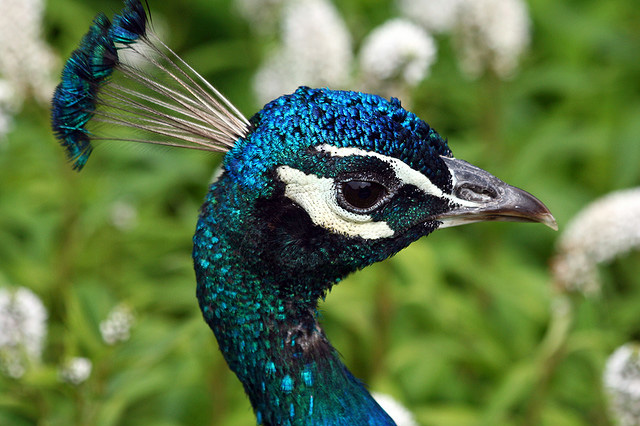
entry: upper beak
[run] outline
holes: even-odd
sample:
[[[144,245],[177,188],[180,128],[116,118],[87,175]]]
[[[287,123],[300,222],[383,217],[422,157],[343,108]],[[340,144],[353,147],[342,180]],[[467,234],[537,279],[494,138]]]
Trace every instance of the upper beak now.
[[[453,183],[453,203],[457,199],[463,201],[452,209],[439,215],[435,219],[442,222],[441,227],[455,226],[467,223],[483,221],[500,221],[537,222],[542,223],[555,230],[559,229],[556,221],[546,206],[534,196],[523,190],[507,184],[484,170],[462,160],[445,157],[441,157],[449,169]]]

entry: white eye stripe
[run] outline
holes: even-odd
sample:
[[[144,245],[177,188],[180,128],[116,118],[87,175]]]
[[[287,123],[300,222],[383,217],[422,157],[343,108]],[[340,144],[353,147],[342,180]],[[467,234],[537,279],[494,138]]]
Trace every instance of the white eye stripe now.
[[[285,183],[285,196],[298,204],[308,213],[313,223],[331,231],[349,236],[370,239],[384,238],[393,236],[394,232],[385,222],[376,222],[368,215],[352,213],[339,206],[336,199],[336,192],[333,179],[318,177],[312,174],[308,174],[288,166],[280,166],[277,170],[280,180]]]
[[[449,200],[454,203],[462,206],[471,207],[479,206],[479,204],[471,201],[461,199],[453,195],[447,194],[430,181],[428,177],[412,168],[402,161],[396,158],[383,155],[378,153],[351,147],[338,147],[327,144],[316,146],[317,150],[328,153],[332,156],[338,157],[359,156],[367,156],[377,158],[389,164],[393,170],[396,176],[401,182],[415,186],[426,194]]]

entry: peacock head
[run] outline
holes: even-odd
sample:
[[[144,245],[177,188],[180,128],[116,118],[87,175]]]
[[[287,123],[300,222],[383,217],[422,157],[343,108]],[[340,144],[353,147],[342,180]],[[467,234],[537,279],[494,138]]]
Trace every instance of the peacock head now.
[[[243,195],[230,198],[236,202],[235,208],[247,227],[233,225],[243,232],[251,231],[261,243],[259,248],[251,248],[258,265],[277,265],[268,272],[281,282],[317,280],[318,285],[330,284],[351,272],[391,256],[414,241],[440,227],[487,220],[535,221],[555,226],[553,217],[542,203],[526,192],[506,184],[483,170],[454,158],[445,140],[425,122],[401,107],[400,101],[363,93],[301,87],[295,93],[278,98],[267,105],[251,119],[250,131],[231,148],[224,158],[224,174],[220,183]]]

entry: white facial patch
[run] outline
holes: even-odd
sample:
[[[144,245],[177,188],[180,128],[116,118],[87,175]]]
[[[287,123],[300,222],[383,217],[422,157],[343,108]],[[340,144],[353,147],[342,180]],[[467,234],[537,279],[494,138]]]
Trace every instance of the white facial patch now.
[[[339,205],[336,198],[336,189],[334,180],[329,178],[321,178],[312,174],[308,174],[288,166],[280,166],[277,171],[280,179],[286,184],[285,196],[297,203],[308,213],[313,223],[331,231],[350,236],[357,236],[367,239],[373,239],[384,238],[393,236],[394,232],[386,222],[374,222],[370,215],[352,213],[346,210]],[[369,151],[351,147],[340,147],[324,144],[315,148],[336,157],[361,156],[375,157],[388,164],[397,178],[404,184],[412,185],[428,195],[444,199],[461,206],[470,207],[479,207],[479,203],[461,199],[453,195],[444,193],[439,187],[432,183],[428,177],[396,158]],[[452,226],[445,222],[444,226]]]
[[[280,180],[286,184],[285,191],[285,196],[300,205],[309,215],[313,223],[331,231],[353,237],[360,237],[366,239],[374,239],[385,238],[393,236],[394,232],[385,222],[375,222],[369,215],[357,214],[347,211],[337,203],[335,183],[333,179],[318,177],[312,174],[308,174],[288,166],[280,166],[277,170]]]
[[[446,199],[456,204],[467,207],[479,207],[479,203],[461,199],[453,195],[444,193],[441,189],[431,182],[428,177],[416,170],[397,158],[387,156],[374,152],[366,151],[358,148],[346,147],[337,147],[327,144],[317,146],[318,151],[326,152],[333,156],[340,157],[355,156],[368,156],[377,158],[389,164],[393,170],[397,178],[404,184],[409,184],[415,186],[426,194],[441,198]]]

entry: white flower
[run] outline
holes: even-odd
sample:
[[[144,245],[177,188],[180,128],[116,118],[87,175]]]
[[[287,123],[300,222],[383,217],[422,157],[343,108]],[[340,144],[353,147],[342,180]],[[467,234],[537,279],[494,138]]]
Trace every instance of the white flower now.
[[[457,18],[460,6],[463,0],[399,0],[399,7],[404,16],[417,22],[428,30],[434,33],[438,33],[451,30],[456,23]]]
[[[134,321],[134,317],[130,308],[126,305],[120,304],[113,309],[108,315],[106,319],[100,323],[100,332],[105,343],[111,345],[128,340],[130,336],[130,330]]]
[[[463,70],[473,77],[478,76],[488,69],[493,70],[499,77],[506,78],[512,75],[517,67],[519,58],[529,45],[530,39],[530,21],[526,4],[521,0],[462,0],[459,10],[457,30],[457,46]]]
[[[397,426],[417,426],[417,422],[411,412],[405,407],[392,397],[386,394],[380,393],[373,393],[372,395],[381,408],[393,419]]]
[[[597,264],[610,261],[621,254],[640,247],[640,188],[635,188],[612,193],[596,201],[579,212],[567,226],[560,238],[557,245],[558,255],[553,263],[553,272],[555,280],[560,287],[569,290],[577,290],[587,294],[598,293],[600,286],[597,269]]]
[[[117,201],[112,205],[111,212],[111,221],[114,226],[120,230],[125,231],[130,230],[136,225],[137,219],[137,212],[136,208],[132,205],[126,202],[122,201]]]
[[[41,357],[43,342],[46,335],[46,326],[47,312],[40,299],[30,290],[20,286],[17,290],[11,291],[5,288],[0,288],[0,363],[3,370],[12,377],[22,377],[29,363],[39,361]]]
[[[39,101],[48,103],[53,92],[54,85],[53,72],[56,62],[56,58],[41,38],[42,20],[44,5],[42,0],[2,0],[0,18],[0,141],[4,138],[11,128],[13,115],[19,111],[27,94],[32,93]]]
[[[429,68],[435,59],[437,49],[433,38],[420,27],[406,20],[400,19],[393,19],[376,28],[364,41],[360,54],[360,66],[366,83],[376,86],[387,80],[401,80],[410,86],[415,86],[428,74]]]
[[[603,377],[604,384],[607,392],[610,398],[610,403],[612,411],[621,426],[635,426],[640,425],[640,347],[636,344],[628,343],[618,348],[607,361]]]
[[[298,86],[305,85],[316,87],[342,87],[347,83],[352,62],[352,51],[350,34],[343,20],[333,5],[326,0],[303,0],[290,2],[285,5],[282,26],[282,44],[279,50],[272,55],[255,76],[254,87],[260,102],[267,102],[286,93],[292,93]]]
[[[0,140],[2,140],[6,134],[10,131],[12,123],[12,117],[19,108],[15,91],[9,81],[0,78]]]
[[[92,363],[89,359],[82,357],[75,357],[70,359],[59,372],[60,380],[76,385],[80,384],[88,379],[92,370]]]
[[[244,18],[252,24],[251,29],[261,33],[268,33],[276,26],[281,10],[286,0],[236,0],[235,3],[237,9]]]
[[[24,97],[26,91],[30,90],[41,101],[48,102],[53,92],[54,81],[52,72],[57,60],[41,38],[44,4],[42,0],[3,0],[0,15],[0,75],[10,82],[19,96]]]

